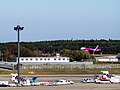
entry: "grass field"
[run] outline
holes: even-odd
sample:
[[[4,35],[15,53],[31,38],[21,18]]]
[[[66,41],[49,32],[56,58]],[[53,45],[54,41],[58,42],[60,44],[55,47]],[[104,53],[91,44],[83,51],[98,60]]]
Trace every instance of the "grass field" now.
[[[106,69],[88,69],[90,70],[87,69],[85,70],[21,70],[20,73],[23,74],[93,74],[102,73],[100,72],[104,70],[105,71],[109,71],[110,73],[114,73],[118,74],[116,73],[120,74],[120,69],[108,69],[110,70]],[[0,70],[0,74],[4,74],[17,73],[17,70]]]

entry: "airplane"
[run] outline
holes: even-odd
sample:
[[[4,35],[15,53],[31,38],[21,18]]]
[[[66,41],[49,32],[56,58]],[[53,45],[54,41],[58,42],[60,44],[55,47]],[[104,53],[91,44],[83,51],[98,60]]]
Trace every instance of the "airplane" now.
[[[101,51],[101,49],[98,49],[99,45],[97,45],[96,48],[90,48],[82,47],[79,49],[91,52],[92,50],[93,54],[95,52]]]

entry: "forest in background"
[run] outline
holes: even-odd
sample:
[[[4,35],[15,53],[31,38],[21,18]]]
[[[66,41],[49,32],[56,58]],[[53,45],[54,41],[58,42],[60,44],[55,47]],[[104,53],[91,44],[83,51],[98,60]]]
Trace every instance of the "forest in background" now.
[[[56,52],[57,53],[60,53],[61,56],[66,56],[70,57],[71,61],[83,61],[81,60],[85,59],[83,60],[92,59],[94,58],[92,54],[92,52],[90,52],[90,53],[86,51],[80,50],[81,47],[88,47],[95,48],[97,44],[98,46],[99,44],[99,49],[100,47],[101,51],[95,53],[100,54],[102,52],[104,54],[116,54],[120,53],[120,40],[110,40],[112,39],[106,40],[102,39],[100,40],[96,40],[90,39],[92,40],[61,40],[47,41],[31,42],[21,42],[20,45],[20,56],[23,57],[38,57],[43,56],[41,57],[48,56],[54,56]],[[7,43],[0,43],[1,59],[3,59],[5,61],[14,61],[17,56],[17,42],[11,42]]]

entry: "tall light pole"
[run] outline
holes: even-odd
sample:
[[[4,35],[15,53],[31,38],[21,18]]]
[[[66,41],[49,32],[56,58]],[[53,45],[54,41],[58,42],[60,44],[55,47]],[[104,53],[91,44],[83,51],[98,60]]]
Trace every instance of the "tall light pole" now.
[[[18,33],[18,83],[20,86],[20,43],[19,40],[20,42],[19,36],[20,38],[20,31],[23,30],[24,27],[22,27],[19,25],[16,26],[18,27],[14,27],[14,31],[15,29]]]

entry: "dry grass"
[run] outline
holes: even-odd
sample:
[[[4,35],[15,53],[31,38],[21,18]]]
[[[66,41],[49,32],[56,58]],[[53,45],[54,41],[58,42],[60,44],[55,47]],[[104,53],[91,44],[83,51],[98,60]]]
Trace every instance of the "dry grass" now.
[[[99,73],[104,70],[105,71],[109,71],[111,73],[119,73],[120,75],[120,69],[108,69],[110,70],[106,69],[88,69],[90,70],[86,69],[84,70],[21,70],[20,73],[23,74],[27,74],[31,75],[38,74],[95,74]],[[1,69],[0,74],[4,74],[17,73],[17,70],[5,71],[7,70],[2,70]]]

